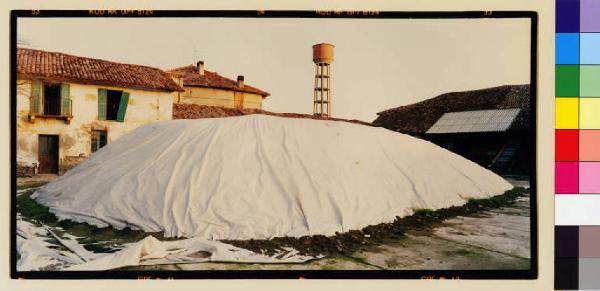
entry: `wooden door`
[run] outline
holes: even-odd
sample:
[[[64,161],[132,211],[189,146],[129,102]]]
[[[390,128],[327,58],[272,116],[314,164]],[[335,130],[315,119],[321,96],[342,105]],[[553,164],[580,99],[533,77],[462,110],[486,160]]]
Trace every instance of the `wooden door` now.
[[[39,173],[58,173],[59,141],[59,135],[39,135],[39,145],[38,149],[39,155]]]

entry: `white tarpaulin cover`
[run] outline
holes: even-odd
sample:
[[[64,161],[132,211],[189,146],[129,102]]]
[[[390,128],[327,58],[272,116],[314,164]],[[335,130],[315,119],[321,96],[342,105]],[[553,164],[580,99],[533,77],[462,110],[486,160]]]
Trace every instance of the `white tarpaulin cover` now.
[[[140,241],[132,244],[124,249],[112,254],[106,254],[86,263],[70,266],[64,270],[71,271],[94,270],[107,270],[126,266],[193,263],[208,262],[251,263],[302,263],[317,257],[300,255],[296,250],[289,249],[282,252],[278,255],[270,256],[259,254],[227,244],[216,241],[211,241],[195,238],[172,241],[160,241],[150,235]],[[207,253],[206,257],[195,255],[199,253]]]
[[[384,129],[338,121],[329,121],[256,115],[194,120],[179,120],[158,122],[142,126],[103,148],[63,176],[41,188],[32,197],[47,207],[61,219],[70,219],[103,227],[109,225],[120,229],[126,227],[152,232],[164,232],[165,236],[195,237],[209,240],[228,239],[263,239],[279,236],[328,235],[394,220],[396,216],[405,216],[420,208],[435,209],[464,204],[469,198],[482,198],[500,194],[513,187],[502,178],[478,165],[429,142]]]
[[[93,271],[106,270],[129,266],[167,264],[179,264],[213,262],[238,263],[302,263],[314,259],[320,258],[320,255],[315,257],[302,255],[296,250],[287,248],[278,251],[272,256],[257,253],[217,241],[210,241],[197,238],[169,241],[160,241],[150,235],[137,242],[127,245],[122,249],[113,253],[95,253],[88,251],[71,235],[65,233],[63,239],[54,234],[47,226],[37,226],[32,223],[19,218],[17,222],[17,250],[19,254],[17,265],[17,271],[31,271],[50,270]],[[57,243],[50,243],[54,238]]]
[[[47,229],[35,225],[18,217],[17,220],[17,249],[18,255],[17,270],[22,271],[28,271],[51,270],[61,269],[67,266],[84,263],[84,260],[73,252],[66,251],[57,249],[57,245],[47,242],[50,235]]]

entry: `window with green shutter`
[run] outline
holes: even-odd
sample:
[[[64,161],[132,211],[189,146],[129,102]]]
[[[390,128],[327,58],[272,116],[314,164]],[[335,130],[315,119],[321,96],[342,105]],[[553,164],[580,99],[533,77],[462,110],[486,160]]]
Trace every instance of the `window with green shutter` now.
[[[61,85],[56,83],[44,82],[42,88],[42,94],[43,114],[47,116],[61,116]]]
[[[92,153],[95,152],[107,144],[107,131],[105,130],[92,130],[91,137],[91,149]]]
[[[57,118],[66,117],[71,117],[71,110],[70,87],[68,83],[59,83],[46,81],[34,80],[31,83],[30,114],[47,117],[53,117]]]
[[[98,89],[98,119],[101,120],[106,120],[107,106],[107,95],[108,90],[104,89]]]
[[[30,109],[30,114],[40,114],[41,112],[41,92],[42,82],[38,80],[32,80],[31,85]]]
[[[99,89],[98,98],[98,114],[99,120],[111,120],[115,121],[124,122],[127,110],[128,103],[129,99],[129,93],[124,91],[114,90]]]
[[[117,121],[124,122],[126,112],[128,104],[129,98],[129,93],[127,92],[122,92],[119,104],[119,106],[117,114]]]
[[[70,88],[69,84],[62,83],[61,86],[60,96],[61,100],[61,115],[64,116],[71,116],[71,107],[70,92]]]

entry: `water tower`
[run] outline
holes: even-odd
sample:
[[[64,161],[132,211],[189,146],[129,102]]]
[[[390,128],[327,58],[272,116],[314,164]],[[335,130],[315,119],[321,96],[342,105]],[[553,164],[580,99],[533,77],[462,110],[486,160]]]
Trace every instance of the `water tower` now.
[[[331,115],[331,74],[330,66],[334,59],[334,45],[325,43],[321,43],[313,46],[313,62],[316,64],[314,90],[313,114],[321,116],[328,117]]]

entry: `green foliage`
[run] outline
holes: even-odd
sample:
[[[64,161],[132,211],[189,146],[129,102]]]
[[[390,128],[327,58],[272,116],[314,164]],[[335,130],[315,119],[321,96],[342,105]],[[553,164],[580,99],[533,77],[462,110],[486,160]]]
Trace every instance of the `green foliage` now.
[[[435,212],[435,211],[430,209],[415,209],[413,215],[426,216],[433,216]]]
[[[521,187],[516,187],[507,191],[503,194],[484,199],[470,199],[465,206],[468,208],[496,208],[506,206],[512,204],[517,198],[521,196],[529,190]]]
[[[55,215],[49,212],[49,208],[45,206],[41,205],[36,202],[30,197],[34,190],[30,191],[17,196],[17,210],[22,216],[39,221],[49,222],[53,222],[57,221]]]
[[[17,210],[25,219],[32,220],[33,223],[45,225],[52,228],[60,227],[62,230],[54,230],[56,234],[62,236],[65,232],[80,238],[78,242],[84,245],[88,250],[92,250],[98,252],[107,252],[111,251],[110,244],[120,244],[138,241],[149,235],[151,235],[162,240],[169,240],[163,237],[162,233],[147,233],[140,230],[133,230],[127,227],[120,230],[110,227],[97,227],[84,223],[80,223],[69,220],[64,220],[58,221],[57,217],[51,212],[49,208],[38,203],[30,197],[36,189],[33,189],[17,196]]]

